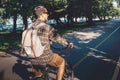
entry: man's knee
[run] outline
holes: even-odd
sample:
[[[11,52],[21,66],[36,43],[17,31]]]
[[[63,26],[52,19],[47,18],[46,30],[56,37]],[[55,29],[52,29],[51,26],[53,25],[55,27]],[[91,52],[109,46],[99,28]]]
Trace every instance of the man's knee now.
[[[65,61],[64,58],[59,66],[65,66]]]
[[[66,65],[65,64],[65,62],[64,58],[63,58],[57,54],[55,54],[54,53],[53,58],[50,62],[49,65],[57,67],[62,66]]]

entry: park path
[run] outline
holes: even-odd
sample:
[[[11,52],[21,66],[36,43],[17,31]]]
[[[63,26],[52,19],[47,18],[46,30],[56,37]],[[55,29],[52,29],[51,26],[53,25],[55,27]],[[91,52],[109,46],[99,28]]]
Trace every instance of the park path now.
[[[18,76],[20,75],[15,74],[13,71],[13,67],[15,64],[18,58],[14,56],[9,56],[11,57],[0,57],[0,80],[23,80]],[[2,54],[6,54],[7,53],[1,52]]]
[[[23,56],[19,55],[19,51],[18,50],[14,50],[16,51],[13,51],[9,53],[7,53],[0,51],[0,53],[7,54],[11,55],[11,57],[0,57],[0,80],[29,80],[29,79],[32,73],[31,70],[30,66],[31,67],[29,62],[27,61],[26,60],[25,56]],[[88,28],[87,28],[73,32],[74,33],[69,33],[63,36],[67,39],[71,41],[75,44],[76,47],[70,51],[72,53],[70,54],[75,53],[77,54],[73,54],[76,56],[78,55],[77,53],[79,53],[80,49],[81,51],[81,45],[85,44],[89,43],[90,42],[94,39],[98,38],[100,36],[105,33],[105,29],[110,28],[111,28],[116,24],[111,23],[107,23],[108,22],[104,23],[97,23],[96,26],[98,27],[94,27],[94,25],[91,29],[90,27]],[[77,78],[74,80],[79,80],[81,79],[77,79]],[[78,44],[82,44],[80,45]],[[74,59],[73,61],[75,61]],[[77,57],[76,58],[77,60]]]

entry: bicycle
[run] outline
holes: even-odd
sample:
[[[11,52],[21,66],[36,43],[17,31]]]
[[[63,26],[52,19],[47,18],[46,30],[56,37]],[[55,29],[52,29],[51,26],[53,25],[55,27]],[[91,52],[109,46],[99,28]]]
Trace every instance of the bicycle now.
[[[57,73],[55,68],[52,67],[48,65],[47,66],[41,67],[38,68],[42,71],[43,75],[42,76],[37,78],[33,78],[32,80],[56,80],[56,73]],[[72,69],[70,65],[66,62],[65,67],[65,71],[63,75],[63,80],[73,80],[74,76],[74,74]]]
[[[37,66],[37,68],[41,70],[43,74],[41,77],[35,78],[30,79],[32,80],[56,80],[56,76],[57,72],[55,68],[51,66],[47,65],[45,66]],[[65,60],[65,70],[63,76],[63,80],[73,80],[74,78],[74,73],[72,65],[64,58]],[[67,49],[67,47],[62,48],[58,48],[52,47],[53,48],[60,51],[61,50]],[[61,54],[60,56],[62,56]]]

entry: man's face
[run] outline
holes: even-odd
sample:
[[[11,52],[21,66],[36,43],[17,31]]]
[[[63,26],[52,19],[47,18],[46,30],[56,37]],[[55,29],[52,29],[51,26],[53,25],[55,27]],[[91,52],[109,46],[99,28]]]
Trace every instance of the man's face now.
[[[47,12],[43,13],[43,15],[46,22],[48,20],[48,16],[49,16]]]
[[[43,6],[36,6],[38,7],[34,7],[36,8],[34,9],[37,16],[41,21],[47,21],[48,19],[48,13],[47,9]]]
[[[42,16],[43,20],[46,21],[48,20],[48,16],[49,16],[47,12],[45,13],[43,13]]]

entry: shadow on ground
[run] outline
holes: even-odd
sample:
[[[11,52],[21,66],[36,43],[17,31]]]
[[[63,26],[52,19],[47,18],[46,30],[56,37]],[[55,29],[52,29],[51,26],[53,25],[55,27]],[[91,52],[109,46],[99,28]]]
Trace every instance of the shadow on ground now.
[[[33,72],[31,72],[27,69],[32,67],[29,66],[31,65],[28,65],[22,64],[22,60],[17,60],[17,63],[14,65],[12,71],[13,69],[13,72],[20,76],[23,80],[29,80],[30,76],[33,76]]]

